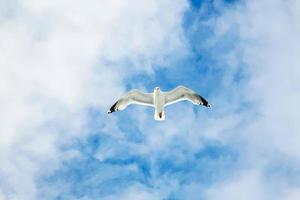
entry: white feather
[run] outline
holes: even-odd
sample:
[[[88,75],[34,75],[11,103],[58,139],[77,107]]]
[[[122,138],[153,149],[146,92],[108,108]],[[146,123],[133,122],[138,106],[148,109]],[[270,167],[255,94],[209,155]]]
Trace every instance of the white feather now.
[[[129,92],[122,97],[109,109],[108,113],[110,113],[121,110],[125,109],[128,105],[133,104],[139,104],[147,106],[151,106],[155,108],[155,112],[154,117],[155,120],[164,120],[165,116],[164,107],[170,105],[179,101],[187,100],[193,103],[193,104],[202,105],[209,107],[210,106],[206,100],[191,89],[182,86],[178,86],[178,87],[169,92],[161,92],[158,87],[155,88],[153,93],[145,93],[138,90],[133,90]]]

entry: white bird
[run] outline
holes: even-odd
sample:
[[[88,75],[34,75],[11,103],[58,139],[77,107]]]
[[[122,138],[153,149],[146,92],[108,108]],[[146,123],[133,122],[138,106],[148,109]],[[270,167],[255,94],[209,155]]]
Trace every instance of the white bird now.
[[[198,94],[192,90],[183,86],[179,86],[174,89],[168,92],[162,92],[159,87],[155,87],[153,93],[145,93],[138,90],[132,90],[119,99],[118,101],[114,103],[108,111],[108,114],[125,109],[128,105],[133,104],[139,104],[153,107],[155,108],[154,119],[157,120],[164,120],[165,116],[164,107],[169,105],[180,101],[187,100],[197,105],[202,105],[207,107],[211,107],[206,100]]]

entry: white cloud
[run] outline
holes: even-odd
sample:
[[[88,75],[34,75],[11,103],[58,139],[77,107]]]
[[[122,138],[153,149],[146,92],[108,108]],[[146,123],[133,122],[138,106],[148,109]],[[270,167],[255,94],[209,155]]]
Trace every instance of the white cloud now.
[[[114,98],[123,92],[122,79],[138,72],[151,73],[157,64],[163,65],[169,62],[168,55],[186,54],[187,50],[181,26],[183,12],[188,8],[187,1],[89,1],[83,5],[78,1],[62,1],[58,2],[33,0],[24,2],[16,2],[10,9],[11,15],[1,15],[0,22],[0,108],[1,112],[0,117],[0,199],[35,199],[38,192],[37,179],[57,168],[62,160],[77,156],[77,152],[61,152],[59,148],[73,137],[81,137],[89,131],[86,125],[87,108],[98,107],[102,113]],[[291,200],[296,199],[299,194],[298,185],[287,181],[283,178],[277,182],[273,179],[267,180],[264,174],[274,159],[279,162],[284,156],[288,167],[297,168],[300,153],[299,122],[299,83],[300,27],[299,23],[300,4],[296,1],[256,1],[244,2],[229,8],[220,17],[216,18],[216,34],[210,45],[227,34],[234,34],[238,47],[219,57],[227,65],[231,65],[224,82],[236,92],[234,99],[227,100],[221,99],[222,95],[214,97],[214,111],[204,111],[198,116],[190,109],[180,112],[185,105],[178,105],[167,111],[167,121],[159,124],[152,122],[152,116],[144,115],[144,110],[133,110],[141,117],[137,119],[139,130],[145,135],[146,141],[143,145],[127,144],[120,135],[121,131],[113,117],[110,124],[101,121],[103,131],[115,133],[112,137],[120,141],[120,148],[102,147],[94,157],[101,161],[126,151],[153,157],[177,154],[173,162],[182,162],[200,148],[206,140],[215,140],[238,147],[242,156],[236,173],[222,181],[214,183],[207,189],[198,182],[187,183],[182,197],[190,197],[202,190],[208,199],[273,199],[273,195],[264,191],[278,191],[276,198]],[[131,199],[139,192],[144,199],[153,199],[161,197],[181,187],[177,179],[167,176],[153,181],[153,185],[161,187],[160,191],[152,190],[140,185],[135,185],[115,196]],[[235,87],[232,80],[241,60],[250,80],[246,85]],[[241,98],[251,102],[256,106],[243,112],[234,111]],[[64,188],[54,191],[50,188],[48,193],[54,196]],[[179,141],[187,145],[177,147],[173,142]],[[244,119],[247,124],[239,125]],[[179,149],[188,146],[190,149]],[[291,158],[297,162],[290,162]]]
[[[120,199],[129,200],[158,200],[162,198],[162,192],[158,190],[152,190],[141,185],[138,184],[134,185],[133,185],[126,189],[123,193],[111,196],[103,199],[108,200],[116,200]]]
[[[90,107],[99,107],[100,111],[105,111],[113,98],[124,90],[122,79],[134,73],[141,71],[151,72],[154,65],[167,63],[171,61],[168,55],[175,53],[186,53],[186,46],[181,26],[182,15],[188,6],[185,0],[171,1],[97,1],[93,0],[83,3],[79,1],[15,1],[6,15],[1,15],[0,26],[0,52],[1,56],[0,65],[0,137],[0,177],[1,199],[35,199],[38,190],[36,181],[39,177],[52,171],[68,155],[59,150],[59,146],[67,142],[73,136],[81,136],[88,132],[85,125],[86,119],[86,109]],[[9,3],[4,1],[4,6]]]
[[[247,13],[248,19],[245,18],[245,25],[247,22],[250,26],[241,26],[241,39],[246,40],[255,41],[254,45],[250,43],[245,43],[245,60],[249,66],[249,68],[252,78],[248,89],[251,100],[255,96],[261,116],[259,120],[251,127],[249,132],[264,134],[265,140],[256,141],[254,142],[263,148],[267,142],[268,138],[272,138],[269,148],[273,148],[289,155],[299,158],[300,148],[300,142],[299,134],[300,127],[297,122],[300,118],[300,113],[296,111],[299,107],[300,95],[296,91],[300,89],[297,83],[300,76],[300,60],[299,56],[300,50],[300,26],[297,22],[300,17],[300,5],[298,1],[275,1],[269,4],[254,2],[249,4]],[[259,138],[258,134],[255,138]]]
[[[297,102],[300,100],[300,96],[297,92],[299,89],[297,82],[300,76],[300,72],[298,68],[300,65],[300,60],[298,55],[300,52],[300,27],[296,20],[300,18],[299,12],[300,4],[296,1],[277,1],[253,1],[245,3],[227,10],[224,15],[217,19],[216,34],[217,38],[221,38],[226,34],[231,34],[235,37],[238,48],[232,50],[233,55],[239,56],[245,70],[249,76],[249,80],[241,93],[243,98],[255,104],[255,108],[251,112],[256,114],[256,118],[247,131],[243,131],[243,138],[251,142],[254,147],[258,145],[260,149],[273,149],[292,156],[298,157],[300,149],[298,133],[300,129],[297,122],[300,118]]]
[[[285,174],[278,172],[278,176],[268,179],[264,176],[269,173],[268,169],[272,166],[274,162],[278,162],[290,169],[295,169],[292,176],[297,177],[300,158],[300,139],[299,135],[300,127],[298,122],[300,118],[299,107],[300,97],[298,80],[300,79],[300,27],[299,23],[300,15],[300,1],[283,1],[279,0],[271,1],[256,1],[246,1],[227,8],[221,16],[216,18],[215,34],[214,42],[230,35],[236,43],[237,48],[232,49],[230,54],[238,58],[242,64],[243,69],[248,75],[246,82],[237,93],[245,101],[251,102],[253,106],[239,112],[235,121],[246,120],[244,125],[231,130],[230,136],[225,142],[239,146],[242,167],[238,170],[244,171],[245,166],[256,173],[253,174],[248,172],[242,173],[237,172],[236,176],[227,179],[223,182],[214,184],[208,191],[208,199],[294,199],[298,194],[299,182],[289,182],[290,177]]]
[[[210,100],[215,104],[211,111],[204,111],[198,116],[193,113],[191,109],[187,109],[177,105],[167,111],[167,120],[161,124],[152,123],[151,116],[140,115],[144,110],[135,110],[135,116],[142,116],[136,120],[140,131],[146,135],[146,148],[137,147],[144,153],[153,157],[157,155],[171,157],[175,154],[173,162],[184,160],[191,156],[202,147],[206,140],[212,140],[229,145],[237,150],[240,157],[233,169],[230,176],[219,179],[207,188],[201,186],[202,180],[190,183],[191,194],[179,194],[184,197],[197,195],[202,188],[206,199],[292,199],[298,194],[299,182],[298,178],[300,143],[299,133],[300,129],[298,122],[300,118],[299,107],[300,98],[298,82],[300,78],[300,56],[300,26],[298,22],[300,5],[298,1],[258,1],[242,2],[225,9],[224,13],[208,22],[215,30],[215,34],[208,43],[210,47],[225,38],[230,38],[236,45],[226,52],[218,52],[214,54],[215,58],[226,66],[223,84],[235,93],[228,99],[223,98],[228,96],[222,91]],[[157,185],[165,191],[177,191],[176,187],[184,187],[181,185],[168,187],[168,181],[152,178],[156,181],[152,184]],[[269,172],[275,162],[294,176],[298,181],[289,181],[290,176],[280,171],[273,174]],[[247,76],[240,86],[234,80],[238,70],[243,70]],[[245,108],[240,104],[245,102],[250,103]],[[181,141],[177,147],[176,141]],[[168,180],[173,178],[166,175]],[[183,148],[189,146],[188,150]]]
[[[261,200],[266,199],[264,196],[265,191],[263,190],[265,189],[262,184],[261,181],[260,175],[255,171],[247,171],[237,176],[239,177],[233,177],[229,182],[225,182],[218,186],[211,189],[208,189],[205,193],[205,198],[211,200],[215,199],[216,200],[222,200],[220,199],[228,200],[232,199],[249,200]]]

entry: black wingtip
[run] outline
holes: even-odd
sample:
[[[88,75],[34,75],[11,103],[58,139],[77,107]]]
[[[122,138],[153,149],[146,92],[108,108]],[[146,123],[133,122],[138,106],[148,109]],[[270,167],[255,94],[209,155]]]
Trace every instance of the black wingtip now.
[[[116,106],[118,102],[119,101],[115,102],[107,112],[107,114],[110,114],[116,111]]]
[[[202,97],[199,95],[198,95],[201,100],[203,103],[202,105],[207,107],[211,107],[211,105],[207,102],[209,101],[207,101]]]

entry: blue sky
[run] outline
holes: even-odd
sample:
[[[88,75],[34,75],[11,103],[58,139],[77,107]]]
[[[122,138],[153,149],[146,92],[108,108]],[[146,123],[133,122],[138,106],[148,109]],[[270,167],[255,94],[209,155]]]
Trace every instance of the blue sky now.
[[[275,0],[251,1],[217,0],[189,1],[185,0],[103,1],[92,0],[85,3],[66,0],[57,2],[51,1],[12,1],[0,0],[0,52],[3,58],[0,62],[0,125],[0,200],[21,199],[68,199],[89,200],[96,199],[153,200],[157,199],[172,200],[230,200],[234,199],[247,200],[298,200],[300,196],[300,146],[299,105],[300,49],[299,2]],[[136,88],[150,92],[158,85],[163,91],[172,89],[179,84],[192,88],[208,100],[213,107],[207,109],[183,101],[166,108],[166,121],[158,122],[153,119],[153,108],[132,105],[123,111],[107,115],[106,111],[116,99],[127,91]]]

